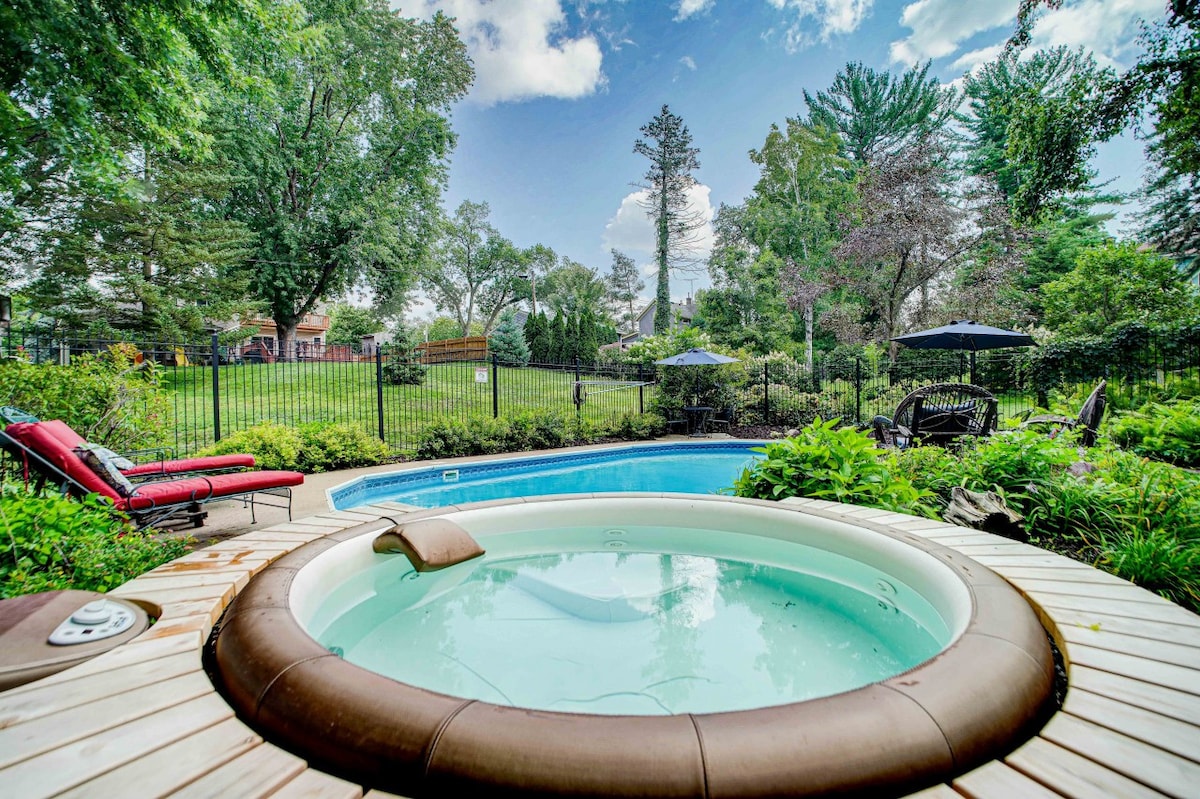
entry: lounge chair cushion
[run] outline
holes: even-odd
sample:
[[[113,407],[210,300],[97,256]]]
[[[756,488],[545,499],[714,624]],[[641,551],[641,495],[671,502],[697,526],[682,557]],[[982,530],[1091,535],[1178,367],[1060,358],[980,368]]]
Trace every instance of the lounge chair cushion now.
[[[222,455],[159,461],[136,465],[122,471],[126,477],[140,477],[156,475],[173,475],[182,473],[226,470],[233,469],[248,469],[254,467],[256,463],[254,456],[246,454]]]
[[[304,475],[298,472],[282,471],[256,471],[248,472],[188,477],[136,485],[128,497],[121,498],[116,504],[119,508],[132,511],[142,511],[165,506],[190,502],[203,502],[209,500],[298,485],[303,483]]]
[[[68,426],[57,419],[33,423],[16,423],[8,425],[6,432],[19,442],[40,455],[88,491],[101,494],[112,499],[119,499],[120,495],[116,489],[85,464],[73,448],[88,443]]]
[[[74,453],[103,480],[111,486],[122,496],[128,496],[133,490],[133,484],[122,472],[122,464],[133,465],[128,459],[122,458],[113,451],[98,445],[86,443],[74,448]]]

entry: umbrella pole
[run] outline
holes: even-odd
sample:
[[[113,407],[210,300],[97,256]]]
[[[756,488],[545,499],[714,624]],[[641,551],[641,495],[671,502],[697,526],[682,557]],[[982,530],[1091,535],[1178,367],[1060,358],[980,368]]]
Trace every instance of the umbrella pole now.
[[[970,384],[976,384],[976,353],[973,349],[970,354]]]

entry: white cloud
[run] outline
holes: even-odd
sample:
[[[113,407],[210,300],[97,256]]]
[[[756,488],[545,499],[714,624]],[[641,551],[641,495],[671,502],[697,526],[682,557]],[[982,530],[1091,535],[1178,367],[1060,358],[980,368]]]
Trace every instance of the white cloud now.
[[[691,71],[696,71],[697,66],[693,58],[689,56],[684,56],[679,59],[679,61],[681,64]]]
[[[677,14],[674,21],[683,21],[695,15],[706,12],[714,6],[716,0],[682,0],[678,3]]]
[[[572,99],[592,95],[604,85],[601,50],[595,37],[589,34],[570,39],[567,35],[567,20],[560,0],[392,0],[392,6],[403,14],[429,18],[438,10],[452,17],[474,63],[476,75],[469,99],[483,105],[545,97]]]
[[[648,190],[640,190],[625,196],[616,212],[606,225],[603,237],[604,250],[615,249],[628,253],[653,254],[656,246],[655,231],[645,205],[648,195]],[[694,234],[695,239],[692,250],[692,256],[701,261],[706,260],[711,253],[715,240],[712,224],[716,209],[711,205],[710,187],[697,183],[689,191],[689,200],[692,211],[702,216],[706,224]],[[650,270],[656,268],[651,264]]]
[[[907,38],[893,42],[890,49],[892,61],[911,65],[921,61],[953,56],[952,68],[970,71],[998,55],[1004,43],[1014,30],[1018,0],[993,0],[989,3],[965,3],[960,0],[917,0],[904,7],[900,22],[912,32]],[[1162,0],[1067,0],[1063,8],[1041,12],[1032,31],[1030,50],[1059,46],[1082,47],[1095,53],[1098,62],[1105,65],[1129,66],[1138,47],[1136,41],[1139,19],[1162,19],[1164,6]],[[976,35],[995,31],[999,41],[960,53],[962,45]]]
[[[961,43],[977,34],[1003,26],[1007,27],[1006,36],[1011,33],[1017,12],[1018,0],[994,0],[984,3],[964,3],[959,0],[918,0],[904,7],[899,24],[913,31],[908,38],[891,43],[891,61],[910,65],[930,59],[942,58],[956,52]]]
[[[788,19],[782,33],[785,48],[790,52],[796,52],[809,46],[818,40],[826,42],[835,35],[843,35],[855,32],[871,11],[875,0],[768,0],[769,4],[786,15]],[[814,25],[818,29],[815,36],[809,31]]]

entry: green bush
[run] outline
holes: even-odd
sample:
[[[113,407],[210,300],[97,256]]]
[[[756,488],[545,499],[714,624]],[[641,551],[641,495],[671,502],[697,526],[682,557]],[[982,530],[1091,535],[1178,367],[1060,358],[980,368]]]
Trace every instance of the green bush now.
[[[199,455],[212,455],[246,453],[254,455],[258,466],[263,469],[295,470],[310,474],[340,469],[374,465],[385,462],[391,457],[391,451],[385,443],[362,430],[348,425],[323,422],[308,423],[294,428],[271,422],[265,422],[233,433],[201,451]]]
[[[1139,455],[1183,466],[1200,466],[1200,400],[1151,402],[1136,411],[1127,411],[1113,418],[1108,425],[1108,434],[1114,443]]]
[[[162,442],[162,432],[169,427],[168,400],[161,387],[161,371],[149,361],[136,363],[138,351],[130,345],[114,345],[103,353],[76,355],[69,366],[37,365],[14,359],[0,360],[0,405],[11,405],[40,418],[62,420],[86,439],[118,451],[152,447]]]
[[[159,540],[139,532],[105,500],[93,495],[81,501],[50,493],[37,494],[8,486],[0,495],[0,599],[37,592],[66,589],[106,591],[185,553],[188,542],[177,538]]]
[[[654,414],[626,414],[611,425],[597,425],[578,418],[543,412],[529,411],[512,417],[488,418],[473,418],[466,421],[444,419],[426,427],[418,438],[415,455],[418,459],[450,458],[476,455],[558,448],[565,446],[588,444],[610,439],[639,440],[657,437],[665,432],[666,424],[662,417]]]
[[[309,474],[343,469],[376,465],[388,461],[393,453],[385,442],[361,429],[347,425],[322,422],[303,424],[298,430],[300,438],[300,449],[296,469]]]
[[[298,430],[273,422],[264,422],[259,424],[227,435],[217,442],[201,450],[199,456],[246,453],[254,456],[259,467],[268,470],[294,470],[298,464],[301,446],[301,438]]]
[[[934,496],[930,491],[918,488],[897,468],[892,453],[877,449],[875,440],[849,426],[838,428],[840,418],[824,422],[817,418],[795,436],[754,449],[766,456],[744,470],[733,486],[735,496],[776,500],[791,497],[814,497],[936,518],[938,509],[930,502]]]

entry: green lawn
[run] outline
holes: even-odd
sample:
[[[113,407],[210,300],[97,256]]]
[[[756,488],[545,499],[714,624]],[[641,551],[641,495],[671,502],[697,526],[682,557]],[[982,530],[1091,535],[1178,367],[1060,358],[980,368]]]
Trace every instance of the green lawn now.
[[[380,401],[374,362],[298,362],[223,366],[219,369],[220,429],[224,435],[268,420],[292,426],[316,420],[349,424],[378,434]],[[411,448],[420,430],[436,419],[493,416],[493,367],[484,367],[487,382],[477,382],[475,362],[431,365],[421,386],[382,384],[383,439],[396,449]],[[212,367],[190,366],[165,370],[164,385],[172,401],[174,445],[180,454],[191,453],[214,440],[214,397]],[[495,403],[502,417],[529,410],[552,412],[566,416],[577,412],[572,400],[573,370],[501,367],[496,374]],[[602,392],[602,386],[589,386],[589,396],[579,413],[585,421],[599,424],[639,410],[638,388]],[[648,403],[652,387],[647,387],[645,397]]]

